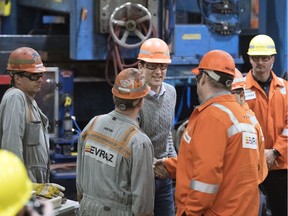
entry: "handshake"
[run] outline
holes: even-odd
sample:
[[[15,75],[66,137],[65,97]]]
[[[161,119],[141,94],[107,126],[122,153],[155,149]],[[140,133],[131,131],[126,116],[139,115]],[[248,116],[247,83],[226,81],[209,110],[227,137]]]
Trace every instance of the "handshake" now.
[[[164,162],[166,158],[158,159],[154,158],[153,169],[154,169],[154,173],[155,177],[163,179],[165,179],[169,177],[169,174],[166,167],[165,162]]]

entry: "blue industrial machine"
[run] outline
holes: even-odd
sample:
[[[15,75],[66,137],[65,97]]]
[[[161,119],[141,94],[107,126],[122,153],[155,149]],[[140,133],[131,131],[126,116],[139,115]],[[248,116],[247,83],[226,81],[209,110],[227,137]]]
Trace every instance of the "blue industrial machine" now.
[[[17,45],[28,44],[37,50],[42,51],[43,60],[52,66],[67,67],[64,62],[77,62],[78,65],[71,69],[79,71],[73,82],[91,83],[91,79],[98,83],[95,78],[100,78],[110,86],[116,74],[125,67],[135,67],[137,63],[137,56],[141,43],[150,37],[159,37],[165,40],[171,48],[172,63],[168,68],[166,81],[174,85],[183,87],[187,89],[185,100],[190,103],[191,98],[196,96],[190,86],[195,84],[194,77],[191,72],[192,67],[197,66],[203,55],[211,49],[221,49],[226,51],[234,57],[236,64],[240,65],[244,63],[242,56],[239,51],[239,38],[242,29],[249,26],[249,21],[251,4],[251,0],[199,0],[195,1],[179,0],[132,0],[128,1],[122,0],[101,0],[97,1],[91,0],[62,0],[58,1],[46,0],[11,0],[11,15],[3,17],[2,32],[12,35],[9,39]],[[81,106],[81,114],[90,114],[88,106]],[[83,68],[83,63],[90,66],[97,64],[94,70]],[[79,104],[87,104],[81,96]],[[187,116],[193,108],[188,106]],[[5,47],[7,37],[3,38]],[[182,88],[179,92],[182,99]],[[85,120],[86,121],[93,116],[88,116]],[[97,109],[93,114],[100,113]],[[114,105],[108,104],[109,109]],[[74,109],[78,110],[78,103]],[[61,138],[64,133],[59,133]],[[70,116],[66,116],[67,122]],[[69,70],[72,66],[68,64]],[[25,21],[21,18],[25,16]]]
[[[177,93],[177,104],[175,116],[175,125],[188,117],[193,109],[193,106],[198,104],[195,88],[195,79],[190,70],[198,65],[203,55],[208,51],[214,49],[223,49],[232,55],[239,69],[245,70],[250,67],[249,62],[244,62],[250,38],[259,33],[269,34],[274,39],[278,52],[274,68],[278,75],[287,70],[287,59],[288,4],[286,0],[271,1],[265,0],[259,1],[259,30],[250,30],[251,0],[96,0],[7,0],[0,8],[1,29],[0,40],[0,73],[4,73],[6,64],[10,51],[20,46],[30,46],[39,51],[44,61],[45,65],[51,67],[51,76],[46,84],[50,94],[45,93],[38,98],[41,108],[48,107],[44,112],[48,114],[51,120],[51,143],[53,147],[52,159],[56,164],[76,161],[75,146],[79,132],[88,122],[95,115],[108,112],[114,107],[111,95],[111,89],[112,81],[117,73],[125,67],[136,67],[139,48],[143,41],[150,37],[159,37],[166,41],[171,49],[172,62],[168,68],[166,81],[176,87]],[[52,181],[75,180],[75,169],[61,169],[52,171]],[[77,117],[80,127],[76,123],[74,116]],[[274,18],[269,19],[267,14]],[[53,102],[47,103],[52,98]],[[54,113],[49,114],[52,109]]]
[[[6,18],[11,25],[3,30],[8,32],[17,33],[17,24],[8,19],[19,19],[20,14],[19,11],[31,11],[31,8],[37,8],[38,21],[32,21],[34,17],[30,17],[33,25],[37,22],[43,25],[66,23],[69,22],[70,58],[77,60],[106,60],[110,53],[108,42],[116,43],[121,51],[121,56],[125,59],[135,59],[139,47],[142,42],[149,37],[156,36],[163,38],[168,42],[172,43],[172,53],[175,58],[175,63],[180,64],[191,64],[189,60],[180,61],[179,58],[193,56],[197,63],[199,59],[207,50],[214,49],[224,49],[231,53],[240,64],[241,62],[241,57],[239,57],[238,42],[239,34],[241,30],[240,22],[241,16],[249,16],[249,11],[243,6],[249,4],[250,0],[200,0],[195,4],[198,1],[171,0],[148,1],[138,0],[125,1],[121,0],[117,1],[69,0],[54,1],[40,0],[22,0],[20,1],[12,0],[12,13],[10,17]],[[188,19],[185,23],[178,24],[176,18],[181,13],[187,17],[189,13],[198,14],[199,23],[189,23]],[[25,14],[25,18],[29,20],[29,16]],[[13,11],[17,11],[19,13],[13,14]],[[188,48],[193,48],[190,53]],[[35,26],[29,26],[30,30]],[[226,46],[227,43],[233,46]],[[195,44],[198,49],[195,51]],[[186,52],[181,48],[185,47]],[[42,12],[38,12],[41,8]]]
[[[68,70],[61,70],[57,67],[47,67],[48,70],[43,77],[42,90],[37,94],[35,99],[42,111],[46,114],[48,118],[50,123],[49,132],[51,148],[51,158],[54,163],[61,162],[75,162],[77,156],[72,154],[76,151],[76,145],[78,137],[80,131],[79,127],[76,122],[74,114],[73,99],[73,72]]]
[[[121,60],[135,59],[140,45],[147,37],[156,36],[162,38],[171,45],[172,59],[172,64],[196,66],[205,52],[212,49],[224,49],[234,57],[236,63],[240,65],[244,63],[239,44],[239,38],[244,29],[245,34],[258,34],[254,31],[246,33],[250,25],[251,0],[197,0],[193,1],[181,0],[160,0],[156,1],[132,0],[128,1],[120,0],[101,0],[97,1],[89,0],[60,0],[55,1],[49,0],[7,0],[7,6],[10,10],[4,10],[1,25],[1,33],[15,35],[24,34],[39,35],[54,35],[49,28],[54,28],[57,35],[69,34],[69,59],[80,61],[107,61],[112,57],[120,64],[126,66]],[[287,39],[286,35],[287,29],[287,1],[283,0],[275,1],[264,0],[259,2],[259,33],[265,33],[271,35],[274,40],[279,51],[280,60],[275,62],[276,71],[287,71]],[[268,19],[268,7],[269,13],[275,19]],[[55,51],[51,46],[51,51]]]
[[[47,67],[48,70],[43,77],[42,87],[41,91],[37,94],[35,99],[41,109],[47,116],[49,118],[50,126],[49,130],[51,154],[50,155],[52,163],[51,168],[51,182],[56,182],[63,185],[68,189],[66,195],[69,199],[76,199],[75,180],[76,175],[75,172],[77,152],[77,144],[78,136],[80,132],[74,116],[73,95],[74,88],[73,72],[68,70],[61,70],[57,67]]]
[[[288,72],[288,34],[287,36],[288,30],[288,1],[286,0],[271,1],[267,0],[260,0],[259,3],[259,34],[266,34],[272,37],[275,42],[277,53],[275,62],[273,68],[273,69],[279,77],[283,74]]]

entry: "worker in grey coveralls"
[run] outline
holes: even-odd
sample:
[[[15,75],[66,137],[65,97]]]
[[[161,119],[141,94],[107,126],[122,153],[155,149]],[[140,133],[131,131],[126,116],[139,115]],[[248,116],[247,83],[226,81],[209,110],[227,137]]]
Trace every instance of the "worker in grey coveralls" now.
[[[2,99],[0,107],[0,148],[8,150],[15,153],[24,163],[28,172],[31,181],[37,183],[44,183],[49,182],[49,148],[48,125],[48,119],[39,108],[33,97],[41,90],[42,74],[48,70],[43,65],[40,55],[33,49],[28,47],[22,47],[15,50],[10,54],[7,66],[7,71],[11,77],[11,85],[13,86],[6,91]]]
[[[129,68],[122,71],[117,75],[114,86],[112,90],[115,106],[115,110],[107,114],[96,116],[88,123],[79,137],[76,179],[77,193],[80,204],[79,215],[124,216],[148,216],[153,215],[154,201],[154,184],[153,161],[154,154],[153,147],[150,140],[139,127],[137,121],[138,112],[142,108],[144,101],[144,97],[148,94],[150,87],[146,84],[145,79],[138,69]]]

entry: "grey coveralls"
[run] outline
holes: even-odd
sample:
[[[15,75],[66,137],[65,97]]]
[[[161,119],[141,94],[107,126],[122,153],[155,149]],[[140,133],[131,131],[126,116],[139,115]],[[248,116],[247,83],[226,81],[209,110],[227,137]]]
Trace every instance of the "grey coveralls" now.
[[[50,163],[49,155],[48,118],[42,113],[35,100],[27,95],[19,89],[13,87],[6,91],[2,99],[0,106],[0,148],[8,150],[15,153],[24,163],[27,169],[31,181],[37,183],[44,183],[49,182],[49,161]]]
[[[108,113],[109,114],[94,117],[87,125],[79,137],[78,150],[76,183],[78,192],[83,194],[83,198],[80,203],[80,209],[78,213],[80,215],[122,216],[143,215],[153,215],[154,199],[154,187],[153,158],[154,156],[153,147],[150,140],[142,131],[135,120],[131,119],[126,116],[115,111]]]

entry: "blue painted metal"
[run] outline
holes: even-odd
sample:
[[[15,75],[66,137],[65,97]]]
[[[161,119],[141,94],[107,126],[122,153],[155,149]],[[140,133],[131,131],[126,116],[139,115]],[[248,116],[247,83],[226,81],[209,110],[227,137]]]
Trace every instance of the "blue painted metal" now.
[[[198,25],[175,25],[174,42],[174,51],[172,57],[172,64],[184,64],[182,63],[190,64],[198,64],[204,54],[210,50],[215,49],[220,49],[224,50],[229,53],[234,57],[236,63],[239,64],[243,63],[243,59],[239,55],[239,35],[235,34],[229,35],[221,35],[210,31],[206,25]]]
[[[287,36],[288,30],[288,4],[287,0],[279,0],[275,1],[267,0],[260,0],[259,3],[259,34],[266,34],[270,36],[274,40],[276,47],[277,53],[273,69],[279,77],[283,72],[288,71],[288,54],[287,56],[288,48],[288,34]]]
[[[68,13],[70,17],[70,58],[77,60],[106,60],[108,56],[109,51],[107,48],[108,34],[101,34],[96,32],[96,26],[98,23],[97,17],[100,17],[96,2],[92,0],[61,0],[57,1],[37,0],[20,0],[18,4],[42,9]],[[227,50],[235,59],[236,63],[242,63],[241,59],[238,55],[238,34],[228,35],[218,35],[207,28],[207,26],[201,25],[191,25],[187,24],[182,26],[175,24],[174,29],[175,36],[174,39],[174,52],[172,55],[173,60],[172,61],[173,64],[198,64],[202,55],[209,50],[217,48]],[[239,17],[236,13],[228,14],[209,13],[207,17],[212,21],[218,22],[223,21],[235,24],[239,21]],[[190,12],[199,13],[199,7],[195,0],[193,3],[186,1],[176,1],[176,10],[185,10]],[[138,51],[138,49],[127,49],[121,48],[121,54],[123,59],[136,59]],[[197,39],[193,39],[183,38],[183,34],[190,34],[191,36],[193,30],[200,31],[203,36],[201,40]],[[239,0],[233,0],[232,2],[236,5]],[[228,42],[231,46],[226,46]],[[244,2],[248,0],[240,0]],[[162,19],[160,15],[158,19]]]
[[[38,8],[48,10],[62,12],[72,12],[74,9],[74,5],[77,0],[52,0],[54,1],[48,0],[18,0],[17,3],[17,4],[25,6]],[[84,0],[80,0],[82,1]]]
[[[200,12],[199,9],[197,2],[197,0],[192,1],[182,0],[176,0],[176,10],[181,11],[186,11],[194,13],[198,13]]]
[[[59,90],[59,118],[60,122],[59,133],[58,132],[59,137],[65,137],[64,124],[65,113],[68,112],[69,112],[70,116],[73,116],[74,112],[74,104],[73,106],[74,101],[73,97],[74,93],[74,79],[72,71],[63,70],[59,72],[59,82],[58,86]],[[64,107],[65,97],[67,96],[71,97],[72,101],[72,103],[70,107]]]

